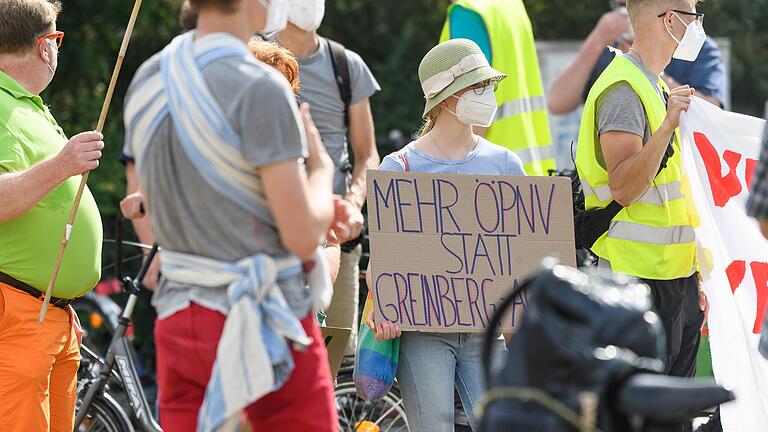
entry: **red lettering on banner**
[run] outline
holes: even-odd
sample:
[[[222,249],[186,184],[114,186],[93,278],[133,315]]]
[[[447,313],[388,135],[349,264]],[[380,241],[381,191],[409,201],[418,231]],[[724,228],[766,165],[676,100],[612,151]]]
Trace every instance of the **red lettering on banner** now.
[[[756,262],[752,262],[750,265],[756,287],[756,294],[757,299],[756,316],[753,329],[753,334],[760,334],[765,314],[765,308],[768,301],[768,263]]]
[[[749,191],[752,192],[752,185],[754,177],[754,172],[757,164],[757,160],[748,158],[746,159],[745,174],[745,182]]]
[[[753,334],[760,334],[765,316],[766,308],[768,305],[768,263],[762,262],[751,262],[750,267],[756,291],[756,301],[755,316],[753,330]],[[726,269],[726,273],[732,293],[734,293],[744,280],[746,271],[746,263],[742,260],[738,260],[732,262]]]
[[[726,272],[729,282],[732,293],[735,293],[735,291],[741,284],[744,278],[746,270],[746,265],[745,261],[734,261],[727,267]]]
[[[694,132],[694,140],[705,165],[715,206],[724,207],[731,198],[742,192],[742,185],[736,173],[736,168],[741,159],[741,155],[730,150],[726,150],[723,154],[723,158],[730,169],[724,178],[721,174],[722,170],[721,161],[717,151],[706,136],[702,133]]]

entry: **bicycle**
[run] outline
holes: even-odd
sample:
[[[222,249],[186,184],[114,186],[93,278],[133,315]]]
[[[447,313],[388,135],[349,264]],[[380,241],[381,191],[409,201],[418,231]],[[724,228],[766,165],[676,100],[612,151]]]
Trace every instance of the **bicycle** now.
[[[123,289],[129,294],[128,300],[120,315],[108,349],[103,359],[84,343],[81,348],[82,358],[78,378],[75,427],[76,431],[135,432],[134,424],[143,432],[162,432],[161,428],[152,415],[152,410],[141,385],[136,367],[135,356],[130,340],[125,336],[141,289],[140,284],[158,250],[155,245],[144,260],[135,278],[126,277],[121,281]],[[128,396],[128,405],[131,415],[127,414],[110,393],[110,385],[119,386]]]
[[[367,401],[358,396],[356,388],[352,378],[354,367],[354,357],[346,357],[339,371],[334,392],[339,420],[340,431],[345,432],[405,432],[409,431],[406,415],[396,382],[385,397],[377,402]]]

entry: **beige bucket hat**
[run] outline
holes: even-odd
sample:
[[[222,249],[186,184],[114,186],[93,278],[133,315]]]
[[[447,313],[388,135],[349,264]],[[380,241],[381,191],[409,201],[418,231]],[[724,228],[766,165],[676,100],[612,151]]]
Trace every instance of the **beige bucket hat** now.
[[[426,117],[427,113],[438,104],[462,89],[487,80],[502,80],[508,76],[491,67],[479,46],[474,42],[468,39],[453,39],[435,46],[424,57],[418,69],[419,77],[426,102],[423,116]]]

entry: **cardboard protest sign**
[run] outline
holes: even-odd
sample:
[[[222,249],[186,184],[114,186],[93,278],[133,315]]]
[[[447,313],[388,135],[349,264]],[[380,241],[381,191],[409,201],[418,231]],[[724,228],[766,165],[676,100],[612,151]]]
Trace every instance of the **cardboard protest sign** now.
[[[331,377],[335,380],[342,362],[344,354],[351,332],[350,328],[325,327],[321,327],[321,331],[328,354],[329,365],[331,373]]]
[[[571,190],[569,178],[462,175],[373,171],[368,171],[368,218],[370,237],[372,283],[369,288],[373,294],[376,322],[387,320],[397,323],[403,330],[455,332],[481,332],[504,295],[539,266],[543,257],[556,256],[565,264],[575,266],[575,249]],[[522,297],[504,320],[502,330],[510,331],[519,323],[526,300]]]

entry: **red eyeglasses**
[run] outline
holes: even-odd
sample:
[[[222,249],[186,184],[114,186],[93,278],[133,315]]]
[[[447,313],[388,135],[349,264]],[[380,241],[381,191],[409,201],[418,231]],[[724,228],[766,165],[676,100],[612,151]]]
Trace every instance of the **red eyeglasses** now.
[[[64,35],[64,32],[58,31],[49,34],[41,37],[37,39],[36,44],[36,46],[39,46],[43,41],[51,39],[56,39],[57,45],[57,49],[58,47],[59,49],[62,44],[63,39]]]

